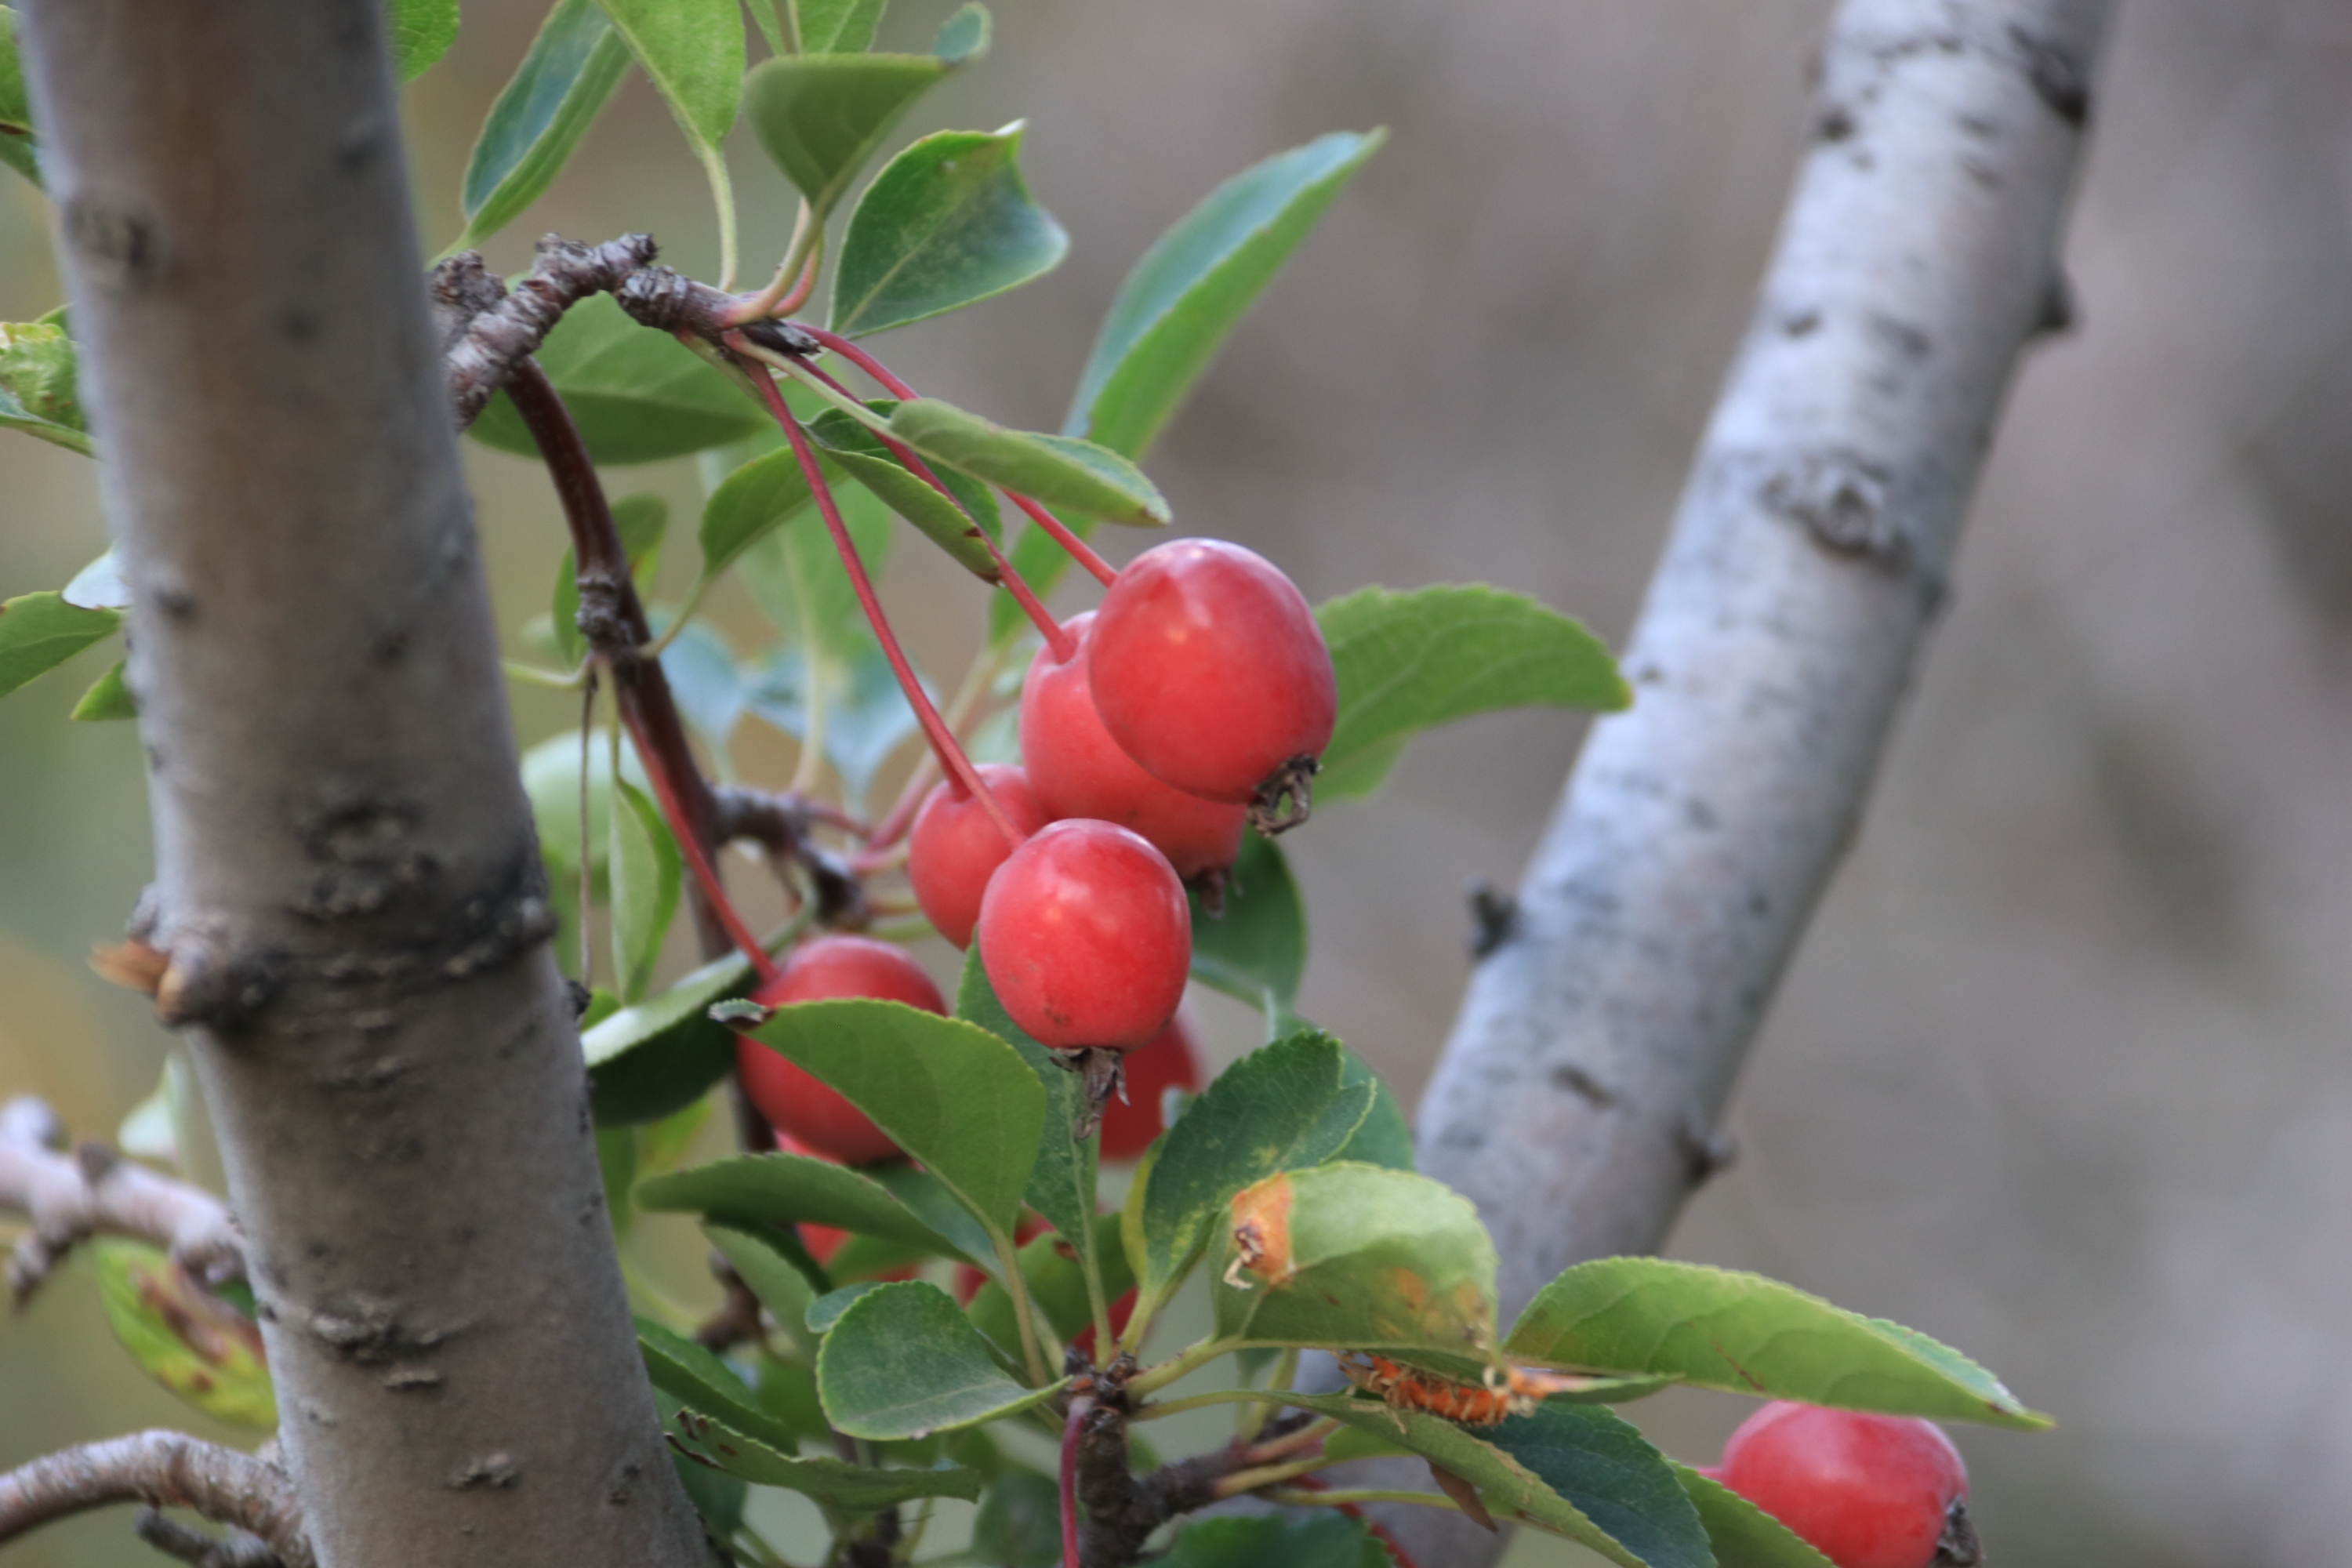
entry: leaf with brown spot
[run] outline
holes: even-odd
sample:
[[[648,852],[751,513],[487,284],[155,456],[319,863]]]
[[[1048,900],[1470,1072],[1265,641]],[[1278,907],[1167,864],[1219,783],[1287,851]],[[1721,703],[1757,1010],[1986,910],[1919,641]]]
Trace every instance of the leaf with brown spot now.
[[[278,1426],[278,1411],[258,1330],[251,1321],[205,1290],[163,1251],[129,1240],[106,1237],[89,1248],[109,1326],[142,1368],[167,1388],[214,1418],[233,1425],[269,1431]]]
[[[1432,1477],[1440,1489],[1453,1500],[1466,1517],[1490,1532],[1496,1532],[1498,1528],[1486,1506],[1475,1486],[1465,1479],[1431,1459],[1427,1465]]]

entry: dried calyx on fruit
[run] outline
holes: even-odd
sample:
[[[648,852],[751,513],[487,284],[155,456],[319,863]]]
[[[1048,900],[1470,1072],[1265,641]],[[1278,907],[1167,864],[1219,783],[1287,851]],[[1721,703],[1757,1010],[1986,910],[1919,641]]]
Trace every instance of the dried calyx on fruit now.
[[[1958,1452],[1937,1426],[1925,1420],[1773,1401],[1751,1415],[1727,1441],[1717,1479],[1800,1535],[1840,1568],[1976,1568],[1982,1559],[1966,1506],[1968,1478]]]
[[[837,1090],[754,1038],[737,1039],[738,1070],[745,1091],[756,1108],[776,1130],[814,1151],[850,1164],[873,1163],[899,1156],[898,1145]],[[777,977],[755,989],[750,1000],[768,1008],[824,1000],[869,999],[895,1001],[943,1016],[948,1010],[937,985],[903,948],[859,935],[828,935],[802,946]]]
[[[1331,659],[1310,606],[1287,576],[1255,552],[1227,542],[1190,538],[1155,547],[1121,570],[1098,611],[1087,654],[1090,689],[1105,728],[1122,749],[1153,777],[1192,795],[1248,807],[1252,823],[1270,834],[1304,821],[1311,805],[1310,781],[1335,727],[1338,691]]]

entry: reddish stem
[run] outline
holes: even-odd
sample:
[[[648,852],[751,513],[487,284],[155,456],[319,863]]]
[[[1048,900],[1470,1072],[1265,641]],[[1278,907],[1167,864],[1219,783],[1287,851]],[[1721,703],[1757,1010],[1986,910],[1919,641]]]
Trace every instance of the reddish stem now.
[[[1009,843],[1017,847],[1025,837],[1016,830],[922,688],[891,628],[860,556],[843,522],[834,497],[801,425],[784,403],[771,374],[755,369],[752,379],[791,443],[868,621],[941,766],[972,793]],[[739,334],[730,332],[726,341],[739,352],[744,346]]]
[[[1082,1396],[1071,1400],[1059,1455],[1059,1504],[1065,1568],[1082,1568],[1076,1510],[1077,1475],[1079,1453],[1085,1420],[1094,1405],[1089,1398]]]
[[[666,769],[647,764],[647,778],[693,876],[710,902],[728,937],[750,962],[762,986],[779,977],[782,971],[732,906],[701,843],[684,827],[685,810]],[[651,756],[641,717],[631,707],[623,706],[620,712],[642,759]]]
[[[1338,1505],[1338,1511],[1365,1525],[1367,1529],[1384,1547],[1396,1568],[1418,1568],[1413,1559],[1385,1526],[1366,1517],[1361,1508],[1353,1502]],[[1312,1474],[1293,1479],[1288,1484],[1300,1490],[1329,1490],[1328,1483]]]
[[[1004,493],[1107,588],[1115,581],[1117,571],[1034,500],[1007,489]],[[898,398],[911,400],[920,396],[910,385],[887,369],[886,365],[849,340],[833,332],[797,322],[823,346],[850,361]]]
[[[1076,653],[1076,645],[1021,575],[1002,549],[921,456],[898,439],[877,431],[875,435],[905,467],[966,515],[998,571],[1002,585],[1009,591],[1053,650],[1056,663],[1065,663]],[[845,396],[853,395],[835,378],[815,366],[803,363],[810,374]]]
[[[1115,584],[1118,572],[1086,542],[1033,498],[1007,489],[1005,495],[1106,588]]]

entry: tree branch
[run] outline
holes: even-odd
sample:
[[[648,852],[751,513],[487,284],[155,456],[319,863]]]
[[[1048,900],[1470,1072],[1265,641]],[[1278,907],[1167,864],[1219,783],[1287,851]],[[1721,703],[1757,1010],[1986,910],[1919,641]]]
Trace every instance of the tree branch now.
[[[703,1568],[716,1558],[664,1448],[606,1220],[573,1010],[546,943],[552,923],[507,710],[495,630],[454,444],[442,348],[428,315],[377,0],[235,0],[176,10],[130,0],[34,0],[23,24],[88,403],[110,438],[104,497],[132,599],[130,684],[139,696],[157,853],[155,948],[217,1128],[307,1531],[325,1568],[416,1562],[457,1568]]]
[[[314,1568],[317,1559],[304,1532],[304,1513],[290,1479],[283,1470],[263,1460],[175,1432],[152,1430],[61,1451],[0,1476],[0,1545],[62,1517],[111,1504],[140,1500],[152,1510],[168,1507],[189,1509],[207,1520],[244,1531],[265,1550],[259,1563],[251,1552],[215,1561],[286,1568]],[[153,1526],[142,1515],[141,1535],[193,1563],[183,1549],[191,1536],[214,1553],[239,1550],[235,1539],[216,1542],[156,1517]]]
[[[1845,0],[1822,49],[1813,132],[1754,320],[1704,439],[1625,660],[1638,694],[1632,710],[1597,722],[1491,951],[1483,958],[1419,1113],[1421,1167],[1474,1199],[1497,1239],[1506,1321],[1556,1272],[1580,1258],[1654,1250],[1717,1151],[1714,1131],[1748,1047],[1860,815],[1944,585],[1960,521],[2019,358],[2063,294],[2056,251],[2085,135],[2091,64],[2109,12],[2108,0]],[[1483,1564],[1500,1548],[1391,1518],[1423,1562]]]
[[[16,1242],[7,1270],[8,1289],[22,1307],[74,1246],[98,1233],[129,1237],[163,1247],[195,1278],[215,1286],[245,1276],[241,1238],[226,1207],[210,1194],[121,1159],[101,1143],[84,1142],[68,1152],[67,1129],[54,1111],[37,1098],[19,1097],[0,1106],[0,1208],[26,1214],[33,1228]]]
[[[478,252],[466,251],[439,265],[433,275],[433,293],[444,333],[450,399],[459,430],[467,427],[516,365],[535,353],[570,307],[594,293],[615,290],[635,271],[650,264],[657,251],[650,235],[632,234],[594,247],[550,234],[537,243],[534,266],[510,289],[487,271]]]

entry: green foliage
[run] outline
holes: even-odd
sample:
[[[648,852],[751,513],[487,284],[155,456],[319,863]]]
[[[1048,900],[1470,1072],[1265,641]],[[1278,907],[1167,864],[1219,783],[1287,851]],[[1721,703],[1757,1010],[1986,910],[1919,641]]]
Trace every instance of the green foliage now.
[[[817,1338],[809,1326],[806,1316],[820,1294],[803,1268],[804,1248],[797,1258],[767,1237],[742,1228],[708,1221],[700,1228],[775,1321],[804,1359],[814,1357]]]
[[[1142,472],[1118,455],[1083,440],[1004,429],[937,399],[926,398],[898,404],[887,420],[890,434],[925,457],[1054,507],[1136,526],[1161,526],[1171,520],[1165,500]]]
[[[977,0],[967,0],[941,26],[934,37],[932,52],[952,66],[970,63],[984,55],[992,39],[991,13]]]
[[[912,104],[951,68],[950,62],[931,55],[809,53],[770,59],[753,69],[744,84],[744,114],[764,150],[806,199],[817,222],[828,216],[871,156]]]
[[[136,718],[138,710],[125,679],[125,662],[118,659],[92,683],[69,714],[69,719],[78,721],[100,721]]]
[[[1061,1568],[1063,1559],[1058,1514],[1058,1486],[1050,1478],[1015,1469],[1000,1476],[990,1485],[972,1526],[971,1551],[981,1562],[1004,1568]]]
[[[2028,1410],[1990,1373],[1952,1350],[1900,1325],[1852,1313],[1789,1286],[1755,1275],[1646,1258],[1615,1258],[1571,1267],[1541,1290],[1512,1328],[1506,1348],[1516,1358],[1569,1369],[1658,1374],[1699,1386],[1821,1405],[2035,1429],[2050,1426],[2048,1418]]]
[[[557,0],[522,62],[493,104],[473,147],[460,189],[466,226],[451,251],[477,247],[504,227],[546,192],[616,89],[629,64],[629,48],[595,0]]]
[[[1286,1016],[1297,993],[1307,957],[1307,935],[1304,903],[1283,853],[1275,840],[1249,833],[1227,877],[1221,913],[1212,915],[1197,888],[1192,892],[1192,978],[1276,1016]]]
[[[682,888],[682,856],[656,805],[644,794],[624,780],[616,784],[616,797],[609,814],[611,842],[609,853],[613,955],[619,997],[625,1004],[640,1001],[648,986],[660,947],[678,907]]]
[[[639,328],[609,296],[598,295],[572,308],[550,335],[537,357],[568,405],[593,459],[601,466],[641,463],[686,455],[751,436],[771,426],[764,412],[723,373],[667,335]],[[537,458],[537,447],[505,393],[492,397],[470,429],[474,437],[499,450]]]
[[[458,0],[385,0],[387,38],[397,79],[403,83],[413,81],[442,58],[457,37],[460,21]]]
[[[734,1064],[733,1033],[707,1016],[714,1003],[743,994],[752,984],[751,966],[739,954],[730,954],[704,964],[643,1003],[619,1010],[587,1027],[581,1039],[592,1086],[592,1104],[599,1125],[619,1125],[657,1120],[695,1100]]]
[[[1213,1311],[1219,1337],[1261,1344],[1377,1350],[1473,1381],[1495,1356],[1496,1259],[1492,1243],[1469,1201],[1425,1176],[1376,1166],[1343,1163],[1279,1172],[1236,1193],[1218,1223],[1220,1244],[1210,1251]]]
[[[746,62],[743,20],[736,0],[599,0],[695,147],[708,154],[715,151],[735,121]]]
[[[74,345],[63,327],[46,320],[28,323],[0,323],[0,428],[16,429],[87,456],[96,453],[79,400],[77,355]],[[0,135],[0,151],[9,145],[4,133]]]
[[[988,487],[952,468],[938,474],[950,494],[944,495],[904,465],[868,427],[836,409],[828,410],[811,424],[810,432],[823,447],[833,468],[849,476],[974,574],[992,584],[998,579],[998,569],[982,536],[1001,537],[1002,519]],[[886,418],[896,407],[895,402],[878,402],[868,405]]]
[[[1018,123],[996,133],[942,132],[922,138],[893,158],[864,193],[848,222],[835,279],[830,315],[834,330],[850,337],[867,335],[929,318],[1001,294],[1053,268],[1067,251],[1067,237],[1056,222],[1032,200],[1017,163],[1022,130]]]
[[[1029,1173],[1045,1132],[1045,1094],[1033,1070],[1003,1040],[973,1025],[893,1002],[860,1000],[806,1003],[782,1008],[749,1037],[782,1054],[841,1093],[996,1232],[1011,1235]]]
[[[984,1264],[991,1254],[986,1237],[969,1222],[957,1223],[955,1201],[931,1202],[934,1193],[945,1194],[937,1179],[908,1169],[860,1171],[807,1156],[778,1153],[733,1157],[656,1178],[637,1187],[635,1203],[646,1211],[694,1213],[765,1236],[778,1226],[807,1221],[896,1241],[922,1254]]]
[[[1488,1443],[1521,1465],[1651,1568],[1716,1568],[1708,1532],[1673,1467],[1633,1426],[1601,1407],[1555,1401],[1539,1405],[1532,1414],[1509,1417],[1482,1434]]]
[[[1314,789],[1319,801],[1368,795],[1376,789],[1414,733],[1478,713],[1537,703],[1610,711],[1626,707],[1632,697],[1605,646],[1576,622],[1523,596],[1478,585],[1440,585],[1402,593],[1372,586],[1331,601],[1316,612],[1333,659],[1339,700],[1338,722]]]
[[[807,54],[854,53],[870,48],[885,5],[885,0],[784,0],[795,7],[801,30],[800,47]]]
[[[1064,433],[1089,438],[1131,458],[1140,458],[1255,300],[1351,178],[1386,138],[1377,130],[1368,134],[1336,132],[1266,160],[1222,184],[1151,247],[1125,280],[1100,331],[1078,386]]]
[[[746,461],[727,476],[706,500],[698,536],[705,574],[714,576],[724,571],[753,545],[809,506],[814,497],[794,452],[785,447]]]
[[[0,5],[0,163],[5,163],[38,187],[42,184],[29,101],[16,37],[16,17],[12,8]]]
[[[172,1392],[214,1418],[230,1425],[268,1431],[277,1426],[278,1412],[258,1330],[251,1321],[201,1288],[162,1251],[139,1242],[103,1237],[90,1244],[89,1253],[105,1315],[115,1335],[141,1368]]]
[[[1192,1266],[1213,1232],[1225,1227],[1230,1203],[1240,1191],[1278,1172],[1307,1169],[1337,1155],[1369,1115],[1374,1096],[1369,1084],[1345,1085],[1341,1047],[1331,1037],[1311,1028],[1271,1044],[1229,1068],[1196,1099],[1168,1132],[1147,1176],[1140,1213],[1143,1236],[1139,1315],[1163,1300]]]
[[[1027,1389],[1003,1372],[982,1337],[947,1294],[926,1283],[884,1284],[854,1302],[826,1334],[817,1365],[818,1388],[827,1415],[837,1429],[852,1436],[877,1439],[919,1437],[1015,1414],[1054,1395],[1061,1382]]]
[[[1332,1513],[1305,1518],[1262,1517],[1206,1519],[1185,1525],[1176,1533],[1166,1556],[1159,1560],[1161,1568],[1389,1568],[1390,1559],[1385,1548],[1357,1521]]]
[[[1780,1522],[1722,1484],[1684,1465],[1673,1464],[1674,1474],[1694,1505],[1706,1532],[1718,1568],[1832,1568],[1830,1560]]]
[[[0,602],[0,696],[4,696],[62,663],[114,631],[121,620],[119,611],[84,609],[68,604],[57,592],[39,592]]]

